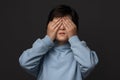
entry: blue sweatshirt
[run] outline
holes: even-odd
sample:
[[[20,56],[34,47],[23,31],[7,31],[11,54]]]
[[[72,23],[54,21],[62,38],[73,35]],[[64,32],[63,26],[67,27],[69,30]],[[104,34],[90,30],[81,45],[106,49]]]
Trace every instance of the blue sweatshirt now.
[[[47,35],[42,39],[39,38],[33,43],[32,48],[30,48],[24,51],[23,52],[19,59],[20,65],[28,72],[33,75],[38,79],[36,80],[83,80],[93,69],[98,62],[98,58],[95,52],[96,51],[91,50],[88,47],[85,42],[80,40],[77,35],[71,37],[66,44],[62,45],[58,45],[57,42],[52,42],[52,40]]]

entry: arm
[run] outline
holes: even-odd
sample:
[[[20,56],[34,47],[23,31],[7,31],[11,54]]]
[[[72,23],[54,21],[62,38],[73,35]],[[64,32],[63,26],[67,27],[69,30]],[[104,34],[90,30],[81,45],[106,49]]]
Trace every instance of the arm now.
[[[77,62],[77,67],[79,64],[80,70],[81,72],[83,77],[86,77],[95,66],[98,62],[98,58],[95,52],[95,51],[90,50],[85,43],[86,42],[80,41],[80,40],[77,35],[77,27],[75,23],[74,25],[74,22],[68,17],[64,17],[63,20],[64,21],[63,25],[64,25],[69,38],[69,40],[68,40],[71,45],[71,48],[73,52],[74,56],[74,58]]]
[[[23,52],[19,59],[19,62],[21,66],[22,67],[30,73],[35,76],[37,76],[37,75],[39,71],[39,68],[43,65],[39,64],[42,62],[43,55],[47,53],[48,51],[54,44],[48,36],[47,35],[42,39],[38,39],[33,43],[32,48],[28,49],[24,51]]]
[[[20,65],[24,68],[29,72],[34,75],[37,76],[38,73],[40,68],[42,67],[42,61],[44,54],[46,54],[50,48],[52,48],[54,44],[53,42],[56,36],[57,31],[61,24],[61,19],[57,18],[59,19],[55,19],[52,21],[50,21],[47,27],[47,36],[46,34],[45,38],[41,39],[37,39],[34,43],[32,47],[32,48],[25,50],[22,54],[19,59]]]
[[[76,36],[72,36],[69,40],[70,45],[71,43],[71,48],[73,52],[74,56],[74,58],[77,62],[81,70],[82,76],[85,77],[88,75],[98,62],[98,58],[95,52],[95,51],[90,50],[84,41],[79,41],[81,40],[77,37],[79,36],[74,35]]]

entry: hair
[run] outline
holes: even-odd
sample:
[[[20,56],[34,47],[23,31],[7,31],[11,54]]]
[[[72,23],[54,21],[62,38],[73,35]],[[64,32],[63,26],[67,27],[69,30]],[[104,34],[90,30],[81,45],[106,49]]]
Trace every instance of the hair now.
[[[77,13],[74,9],[67,5],[62,5],[64,4],[60,5],[59,5],[52,9],[49,14],[48,17],[47,24],[50,23],[48,22],[53,20],[53,18],[58,17],[70,16],[71,17],[73,22],[74,22],[77,27],[78,30],[79,22],[79,17]]]

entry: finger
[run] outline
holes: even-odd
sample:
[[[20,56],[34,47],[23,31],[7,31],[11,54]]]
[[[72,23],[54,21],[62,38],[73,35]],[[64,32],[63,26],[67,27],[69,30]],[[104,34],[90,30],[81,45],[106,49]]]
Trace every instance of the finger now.
[[[48,26],[51,26],[52,25],[52,21],[49,21]]]
[[[74,22],[68,17],[66,17],[67,20],[72,27],[75,27],[76,26]]]
[[[50,27],[54,27],[54,23],[55,25],[58,21],[59,23],[60,17],[59,19],[55,18],[58,20],[53,21],[55,20],[49,21],[48,26]]]
[[[64,20],[63,24],[66,30],[70,29],[69,28],[69,26]]]
[[[71,25],[67,22],[65,18],[64,17],[63,22],[65,26],[65,27],[70,28]]]
[[[63,25],[67,31],[68,27],[65,26],[67,25],[63,22]]]
[[[60,18],[55,18],[52,20],[52,24],[54,24],[52,26],[58,22],[60,21]]]
[[[66,17],[64,19],[66,24],[67,24],[69,28],[72,27],[72,26]]]
[[[58,21],[53,24],[53,29],[54,29],[61,23],[61,19],[58,20]]]
[[[67,16],[65,18],[67,22],[71,25],[75,25],[71,18]]]
[[[54,28],[55,31],[59,31],[58,30],[62,24],[63,23],[59,23],[57,26],[57,27]]]

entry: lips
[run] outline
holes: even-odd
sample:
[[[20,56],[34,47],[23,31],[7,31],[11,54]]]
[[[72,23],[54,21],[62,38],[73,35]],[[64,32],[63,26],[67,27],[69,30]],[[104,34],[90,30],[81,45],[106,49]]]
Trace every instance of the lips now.
[[[59,32],[60,35],[65,35],[65,32]]]

